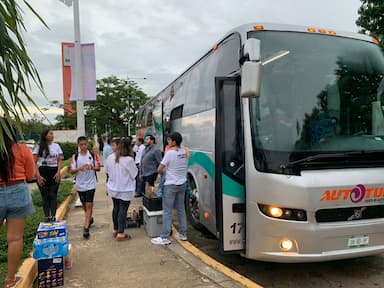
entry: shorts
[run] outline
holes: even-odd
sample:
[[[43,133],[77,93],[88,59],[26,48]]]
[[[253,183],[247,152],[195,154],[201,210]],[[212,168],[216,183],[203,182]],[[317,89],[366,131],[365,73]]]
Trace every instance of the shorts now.
[[[25,218],[35,212],[33,204],[31,195],[29,191],[27,183],[21,183],[9,186],[4,186],[0,187],[0,223],[3,223],[4,219],[11,219]]]
[[[93,203],[94,201],[95,188],[91,190],[83,191],[78,191],[78,194],[81,202],[84,203]]]

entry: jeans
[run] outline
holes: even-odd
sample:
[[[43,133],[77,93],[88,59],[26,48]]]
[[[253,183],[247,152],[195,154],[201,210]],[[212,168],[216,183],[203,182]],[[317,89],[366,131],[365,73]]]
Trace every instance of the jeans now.
[[[130,203],[130,201],[125,201],[120,199],[114,198],[112,198],[113,202],[113,207],[112,214],[113,224],[114,230],[118,232],[119,233],[124,233],[125,228],[126,224],[127,213]]]
[[[143,195],[145,194],[144,187],[144,182],[140,179],[141,177],[140,173],[137,173],[136,180],[136,187],[135,192],[136,190],[135,194],[138,195]],[[139,164],[136,164],[136,165],[138,169],[138,171],[140,171],[139,166]]]
[[[157,197],[160,198],[163,196],[164,190],[164,186],[166,174],[166,170],[163,170],[163,173],[161,175],[160,181],[156,194]]]
[[[179,233],[184,234],[187,232],[187,225],[185,209],[184,200],[185,202],[185,195],[186,183],[179,185],[164,185],[164,193],[162,198],[163,212],[163,218],[162,231],[160,237],[164,238],[168,238],[170,236],[172,223],[172,211],[175,203],[179,225],[179,230],[178,228]]]
[[[165,169],[161,175],[160,182],[157,190],[156,195],[158,198],[161,198],[164,192],[164,185],[166,178],[166,171]],[[188,176],[187,179],[186,184],[186,188],[185,192],[187,196],[192,196],[192,190],[190,184]]]

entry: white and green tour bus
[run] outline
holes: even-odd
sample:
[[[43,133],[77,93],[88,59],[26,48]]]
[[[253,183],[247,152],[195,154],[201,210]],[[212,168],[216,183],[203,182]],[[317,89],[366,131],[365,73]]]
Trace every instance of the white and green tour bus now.
[[[238,253],[247,258],[278,262],[312,262],[365,256],[384,252],[384,121],[382,104],[384,100],[384,57],[376,40],[364,35],[315,28],[265,23],[245,25],[235,28],[219,41],[207,53],[145,105],[138,114],[138,138],[150,133],[156,137],[161,148],[169,131],[179,131],[183,136],[183,144],[191,149],[188,174],[194,194],[186,200],[187,214],[194,227],[204,227],[217,236],[222,252]]]

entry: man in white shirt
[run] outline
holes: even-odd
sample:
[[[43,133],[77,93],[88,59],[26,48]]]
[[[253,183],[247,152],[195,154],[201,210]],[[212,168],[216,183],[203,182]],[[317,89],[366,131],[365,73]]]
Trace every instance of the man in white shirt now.
[[[172,212],[174,204],[177,211],[177,214],[179,226],[176,235],[180,240],[187,241],[187,226],[185,208],[184,203],[187,178],[188,156],[187,149],[179,147],[182,141],[181,133],[173,132],[167,136],[167,141],[170,148],[162,160],[157,170],[160,175],[166,167],[167,169],[164,186],[163,201],[162,199],[163,207],[163,221],[162,230],[160,237],[152,238],[151,243],[159,245],[166,245],[171,244],[169,237],[171,232],[172,220]]]
[[[139,169],[140,167],[141,160],[143,151],[145,150],[145,147],[143,138],[137,138],[136,142],[133,148],[133,150],[135,153],[135,163],[137,168]],[[144,187],[143,182],[140,178],[139,172],[136,177],[136,188],[135,197],[139,197],[144,195]]]
[[[91,153],[88,149],[88,139],[84,136],[80,136],[78,139],[78,144],[79,152],[73,155],[70,168],[70,172],[73,174],[76,174],[76,189],[78,193],[80,199],[85,213],[85,221],[83,231],[83,238],[88,239],[90,235],[89,233],[89,229],[93,222],[92,212],[93,206],[94,195],[96,188],[96,171],[100,171],[101,164],[97,153]]]

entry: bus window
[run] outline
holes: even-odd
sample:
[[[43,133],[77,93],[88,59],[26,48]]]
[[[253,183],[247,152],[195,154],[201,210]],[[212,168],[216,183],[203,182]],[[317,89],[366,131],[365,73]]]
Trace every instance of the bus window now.
[[[184,105],[180,105],[180,106],[174,108],[171,112],[170,119],[171,121],[174,120],[178,119],[183,117],[183,109]]]
[[[152,110],[150,110],[147,115],[146,120],[146,127],[148,127],[152,126],[152,117],[153,119],[152,114]]]

